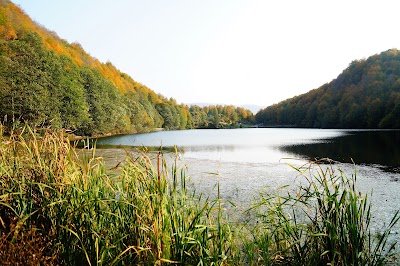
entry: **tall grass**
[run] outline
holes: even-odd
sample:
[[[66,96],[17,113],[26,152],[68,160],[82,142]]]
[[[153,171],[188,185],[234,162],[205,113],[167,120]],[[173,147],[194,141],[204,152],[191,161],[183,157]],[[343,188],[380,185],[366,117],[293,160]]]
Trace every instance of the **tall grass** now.
[[[355,189],[356,174],[349,178],[339,169],[335,169],[331,166],[312,163],[305,168],[295,168],[305,181],[297,190],[287,191],[283,187],[281,193],[261,193],[260,198],[251,210],[256,213],[258,223],[250,230],[251,240],[245,244],[246,256],[251,260],[257,259],[268,265],[384,265],[396,259],[396,243],[388,243],[388,237],[392,229],[399,219],[399,212],[395,213],[388,227],[379,233],[371,231],[370,225],[371,219],[371,206],[366,195],[364,196]]]
[[[322,169],[307,176],[307,185],[300,187],[297,192],[271,194],[261,193],[253,207],[243,215],[255,218],[247,224],[238,225],[229,220],[217,186],[217,197],[212,199],[198,193],[188,185],[184,167],[179,169],[177,161],[168,167],[161,153],[127,155],[119,171],[112,172],[105,168],[102,159],[95,156],[95,150],[80,156],[64,135],[46,131],[37,133],[26,127],[22,132],[4,136],[0,126],[0,265],[162,265],[166,264],[205,265],[378,265],[386,263],[393,255],[394,247],[386,242],[391,228],[398,220],[397,213],[388,228],[381,233],[376,242],[368,227],[371,217],[369,201],[355,190],[354,182],[345,178],[343,173]]]
[[[207,265],[224,263],[229,257],[231,231],[229,225],[221,220],[221,209],[220,200],[203,199],[186,188],[186,178],[184,172],[174,166],[171,177],[160,154],[155,166],[146,153],[136,157],[129,157],[119,177],[110,175],[103,166],[102,161],[94,156],[79,156],[70,144],[61,136],[47,131],[42,137],[26,128],[27,132],[2,139],[0,153],[1,200],[0,204],[1,222],[0,256],[1,264],[8,263],[35,264],[92,265],[123,265],[177,263],[192,265],[200,264]]]

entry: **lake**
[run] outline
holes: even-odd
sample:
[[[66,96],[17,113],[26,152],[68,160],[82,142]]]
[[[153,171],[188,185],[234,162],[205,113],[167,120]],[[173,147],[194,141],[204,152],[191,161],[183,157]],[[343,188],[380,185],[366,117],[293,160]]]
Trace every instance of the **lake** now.
[[[375,223],[378,228],[384,224],[390,222],[391,217],[400,205],[400,176],[399,172],[400,162],[400,131],[364,130],[308,129],[274,128],[252,128],[250,129],[197,130],[165,131],[141,134],[115,136],[98,139],[97,143],[99,147],[103,145],[120,146],[172,147],[176,145],[180,151],[180,160],[182,167],[187,166],[187,172],[195,188],[201,192],[215,194],[215,186],[218,182],[223,197],[244,208],[248,207],[253,198],[263,189],[268,189],[272,190],[288,184],[290,190],[305,181],[290,165],[298,167],[315,158],[324,158],[328,157],[336,162],[333,168],[340,168],[350,177],[357,171],[357,188],[364,193],[372,194],[371,199],[373,207]],[[116,150],[108,150],[112,154]]]
[[[165,131],[142,134],[116,136],[98,139],[97,145],[125,146],[168,147],[177,146],[187,158],[215,160],[223,162],[254,163],[276,163],[284,158],[303,159],[312,160],[316,158],[329,158],[342,163],[350,163],[354,161],[357,164],[372,165],[390,172],[399,172],[400,164],[400,131],[394,130],[353,130],[319,129],[254,128],[250,129],[198,130]]]

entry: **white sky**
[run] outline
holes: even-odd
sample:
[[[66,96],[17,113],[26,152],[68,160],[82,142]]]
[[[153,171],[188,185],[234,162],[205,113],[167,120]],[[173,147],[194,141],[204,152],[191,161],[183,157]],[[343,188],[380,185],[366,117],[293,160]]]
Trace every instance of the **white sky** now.
[[[79,42],[86,51],[103,62],[110,61],[119,69],[156,92],[176,99],[181,103],[191,103],[254,104],[266,106],[308,91],[329,82],[340,74],[352,60],[365,58],[392,48],[400,48],[399,20],[400,1],[396,0],[337,0],[333,1],[317,0],[168,0],[12,0],[36,21],[70,42]]]

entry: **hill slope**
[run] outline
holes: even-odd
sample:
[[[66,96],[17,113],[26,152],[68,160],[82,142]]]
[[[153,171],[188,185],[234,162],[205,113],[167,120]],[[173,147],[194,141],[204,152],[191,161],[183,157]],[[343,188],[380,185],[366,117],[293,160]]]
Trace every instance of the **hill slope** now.
[[[102,63],[85,52],[77,42],[71,44],[34,22],[17,6],[7,0],[0,0],[0,122],[8,127],[14,127],[26,122],[34,126],[70,129],[76,134],[87,135],[110,133],[132,132],[147,131],[153,128],[182,129],[195,127],[188,105],[178,105],[174,99],[167,99],[134,80],[126,74],[121,72],[110,63]],[[233,116],[236,120],[227,119],[224,114],[218,113],[219,117],[234,123],[251,120],[253,116],[251,112],[241,116],[239,110],[233,110],[238,116]],[[205,113],[210,109],[202,110],[206,121],[212,119],[216,112]]]
[[[256,122],[268,126],[283,126],[329,128],[400,128],[400,52],[394,48],[380,54],[374,55],[365,60],[355,60],[333,81],[302,95],[291,98],[266,108],[256,114]]]

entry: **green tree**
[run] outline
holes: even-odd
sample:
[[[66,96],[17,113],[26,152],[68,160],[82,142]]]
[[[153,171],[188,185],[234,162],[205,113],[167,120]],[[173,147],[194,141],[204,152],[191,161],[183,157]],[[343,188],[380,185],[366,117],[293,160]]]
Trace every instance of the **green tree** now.
[[[0,74],[2,78],[1,101],[2,106],[1,116],[11,116],[15,119],[24,121],[36,126],[46,126],[51,125],[52,121],[60,121],[57,110],[58,110],[57,102],[50,101],[51,89],[51,73],[46,71],[46,64],[49,63],[49,55],[44,49],[40,38],[35,34],[30,34],[26,35],[18,41],[10,42],[1,42],[0,45]]]

